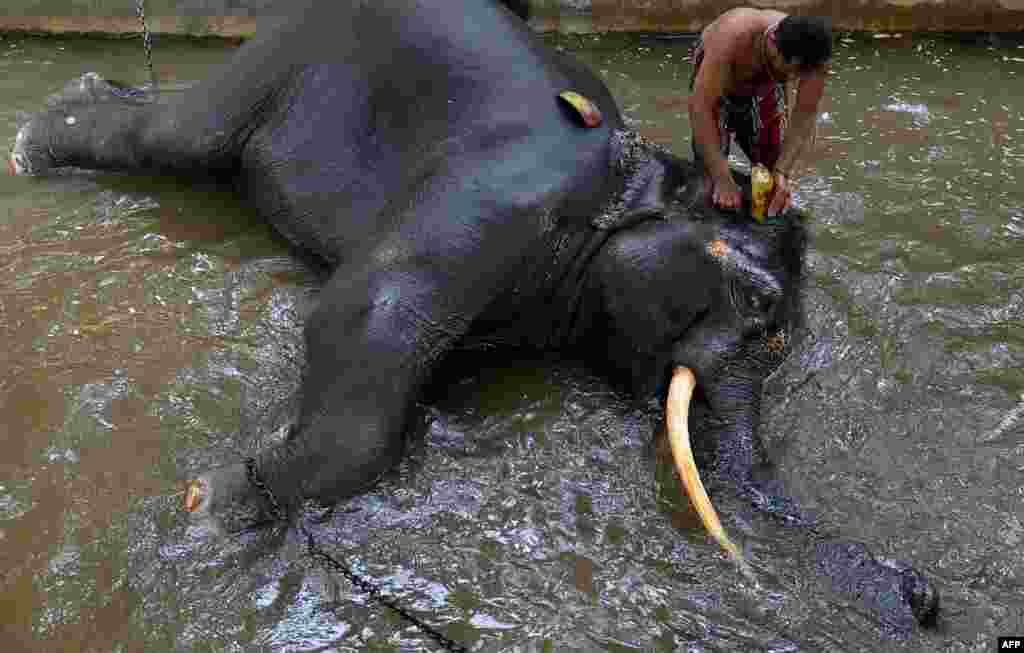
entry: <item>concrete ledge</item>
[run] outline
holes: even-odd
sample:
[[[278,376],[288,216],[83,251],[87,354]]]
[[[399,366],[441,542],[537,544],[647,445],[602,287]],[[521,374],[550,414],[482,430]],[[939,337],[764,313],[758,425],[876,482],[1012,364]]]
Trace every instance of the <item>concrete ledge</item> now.
[[[772,0],[753,2],[710,0],[522,0],[530,6],[530,24],[539,31],[584,32],[648,32],[695,33],[728,8],[745,5],[779,9],[788,13],[825,15],[831,17],[837,30],[880,32],[1024,32],[1024,0]],[[135,0],[0,0],[0,31],[57,34],[76,33],[118,35],[134,35],[140,32]],[[201,37],[210,36],[238,39],[249,37],[257,31],[260,17],[275,15],[275,0],[145,0],[149,28],[155,33]]]
[[[829,16],[837,30],[860,32],[1015,32],[1024,30],[1024,0],[771,0],[767,1],[707,0],[531,0],[531,24],[540,31],[585,32],[605,32],[610,31],[688,33],[698,32],[721,13],[733,7],[746,6],[776,9],[787,13]]]
[[[114,37],[138,37],[142,31],[139,19],[133,16],[0,16],[0,32],[59,35],[66,34],[78,34]],[[240,40],[252,37],[256,33],[258,21],[254,17],[238,16],[149,16],[146,21],[150,31],[157,34],[176,35],[192,37],[214,37],[233,40]]]

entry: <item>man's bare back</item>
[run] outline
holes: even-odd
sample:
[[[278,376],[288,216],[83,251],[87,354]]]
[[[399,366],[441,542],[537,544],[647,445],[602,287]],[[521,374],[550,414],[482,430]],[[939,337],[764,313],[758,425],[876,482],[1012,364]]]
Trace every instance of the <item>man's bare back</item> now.
[[[705,60],[726,62],[722,83],[724,95],[750,95],[750,83],[755,77],[764,72],[764,66],[758,55],[758,39],[766,30],[786,17],[784,13],[773,10],[761,10],[741,7],[727,11],[703,30],[702,35],[706,55]]]

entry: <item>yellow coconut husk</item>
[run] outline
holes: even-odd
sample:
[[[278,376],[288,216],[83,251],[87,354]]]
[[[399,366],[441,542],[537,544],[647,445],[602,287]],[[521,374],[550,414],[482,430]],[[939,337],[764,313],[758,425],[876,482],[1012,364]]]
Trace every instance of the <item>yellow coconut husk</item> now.
[[[197,479],[190,482],[185,493],[184,508],[188,513],[194,513],[202,504],[205,497],[205,486],[203,482]]]

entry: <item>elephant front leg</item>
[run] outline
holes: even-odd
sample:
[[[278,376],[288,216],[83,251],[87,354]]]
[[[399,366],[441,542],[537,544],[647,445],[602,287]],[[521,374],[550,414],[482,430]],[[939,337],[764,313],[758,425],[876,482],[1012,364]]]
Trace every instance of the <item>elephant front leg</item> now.
[[[337,272],[321,293],[321,303],[306,326],[307,368],[302,387],[299,421],[286,440],[259,453],[248,465],[237,464],[207,473],[194,480],[186,509],[196,514],[213,516],[229,530],[271,518],[286,518],[306,499],[332,503],[367,489],[400,460],[410,414],[422,386],[437,362],[466,330],[471,317],[482,305],[488,289],[468,287],[479,278],[464,277],[449,290],[450,279],[433,267],[426,269],[407,268],[359,277],[347,269]]]

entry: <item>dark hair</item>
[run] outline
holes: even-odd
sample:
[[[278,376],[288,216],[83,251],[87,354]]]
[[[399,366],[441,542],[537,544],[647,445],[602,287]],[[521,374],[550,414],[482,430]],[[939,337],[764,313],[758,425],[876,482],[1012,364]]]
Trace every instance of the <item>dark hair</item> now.
[[[796,60],[801,69],[814,68],[828,61],[832,54],[832,38],[831,21],[827,18],[811,16],[790,16],[783,19],[776,28],[775,37],[777,46],[784,59],[788,62]]]

